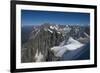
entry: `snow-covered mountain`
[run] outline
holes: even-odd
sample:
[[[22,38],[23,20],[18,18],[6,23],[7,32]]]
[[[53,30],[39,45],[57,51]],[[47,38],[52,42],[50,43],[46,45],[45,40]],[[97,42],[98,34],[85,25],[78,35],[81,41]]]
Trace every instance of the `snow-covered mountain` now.
[[[88,26],[71,25],[64,25],[52,24],[46,23],[42,25],[32,26],[30,29],[26,30],[25,30],[26,28],[23,27],[22,29],[22,34],[23,34],[21,38],[23,39],[21,40],[25,42],[22,42],[22,54],[21,58],[22,60],[20,61],[25,62],[32,62],[49,61],[56,61],[60,60],[64,57],[66,52],[71,51],[73,51],[81,49],[81,47],[85,46],[89,41],[90,32],[88,31],[90,30]],[[24,31],[23,29],[24,28]]]

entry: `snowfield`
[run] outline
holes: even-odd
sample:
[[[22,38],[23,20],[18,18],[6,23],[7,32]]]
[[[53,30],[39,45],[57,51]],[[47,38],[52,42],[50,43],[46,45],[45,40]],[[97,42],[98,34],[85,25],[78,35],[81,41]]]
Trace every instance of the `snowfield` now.
[[[53,52],[56,57],[62,57],[62,56],[65,52],[69,50],[72,51],[78,49],[83,46],[85,45],[81,43],[76,40],[75,40],[71,37],[70,37],[66,45],[63,45],[64,43],[64,41],[62,42],[63,44],[59,45],[61,46],[56,46],[51,48],[51,52],[52,50]]]

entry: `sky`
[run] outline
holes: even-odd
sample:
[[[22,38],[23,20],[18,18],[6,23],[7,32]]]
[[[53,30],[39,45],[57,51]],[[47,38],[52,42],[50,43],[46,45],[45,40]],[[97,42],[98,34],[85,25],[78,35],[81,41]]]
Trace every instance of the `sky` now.
[[[90,14],[89,13],[85,13],[73,12],[63,12],[49,11],[43,11],[29,10],[21,10],[21,22],[22,26],[38,25],[40,25],[44,23],[48,23],[55,24],[65,25],[69,24],[74,25],[78,24],[81,25],[89,25],[90,23]]]

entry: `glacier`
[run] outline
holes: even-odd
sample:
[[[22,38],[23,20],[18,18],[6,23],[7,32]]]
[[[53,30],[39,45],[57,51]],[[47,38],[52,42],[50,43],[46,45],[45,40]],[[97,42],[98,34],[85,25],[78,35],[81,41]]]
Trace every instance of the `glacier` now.
[[[71,51],[78,49],[83,46],[85,45],[76,40],[71,37],[70,37],[66,45],[62,44],[64,45],[55,46],[51,48],[51,50],[54,54],[56,57],[62,57],[62,56],[65,52],[70,50]],[[63,42],[64,44],[64,41]]]

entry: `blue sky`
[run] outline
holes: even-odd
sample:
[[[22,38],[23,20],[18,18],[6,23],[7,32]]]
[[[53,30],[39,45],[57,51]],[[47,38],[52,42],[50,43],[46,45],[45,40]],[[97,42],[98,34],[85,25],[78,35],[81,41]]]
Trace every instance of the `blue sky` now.
[[[22,26],[38,25],[40,25],[44,23],[51,23],[64,25],[69,24],[74,25],[78,24],[82,25],[86,25],[90,24],[90,14],[88,13],[83,13],[69,12],[62,12],[48,11],[43,11],[29,10],[21,10],[21,22]]]

